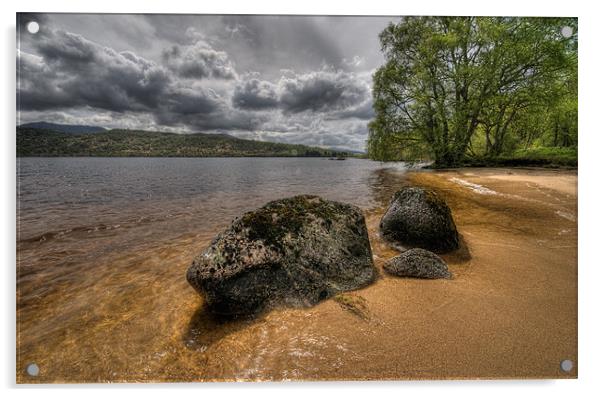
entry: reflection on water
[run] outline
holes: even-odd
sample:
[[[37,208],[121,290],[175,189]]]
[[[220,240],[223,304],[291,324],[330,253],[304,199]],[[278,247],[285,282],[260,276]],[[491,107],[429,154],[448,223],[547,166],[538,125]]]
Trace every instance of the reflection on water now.
[[[272,360],[286,348],[266,342],[277,336],[288,342],[292,357],[315,364],[310,358],[324,343],[320,335],[309,332],[311,322],[303,311],[281,312],[277,327],[262,328],[262,319],[224,323],[205,314],[201,300],[186,283],[184,273],[192,258],[222,229],[234,218],[271,200],[297,194],[316,194],[327,198],[355,204],[367,211],[382,205],[399,183],[398,177],[405,169],[403,164],[385,165],[365,160],[329,161],[325,159],[239,158],[217,159],[123,158],[23,158],[18,163],[18,238],[17,245],[18,368],[22,368],[34,361],[42,368],[38,379],[49,381],[105,381],[222,379],[234,375],[253,378],[261,357]],[[244,327],[257,327],[256,338],[222,351],[218,343]],[[293,318],[305,325],[293,327],[294,339],[283,320],[294,324]],[[290,363],[271,363],[284,371]],[[238,367],[234,368],[230,356],[237,357]]]

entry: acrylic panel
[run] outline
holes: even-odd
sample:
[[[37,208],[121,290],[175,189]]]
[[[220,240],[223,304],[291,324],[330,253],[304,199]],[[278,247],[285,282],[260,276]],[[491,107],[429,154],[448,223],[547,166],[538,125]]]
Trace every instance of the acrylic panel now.
[[[53,383],[565,378],[577,378],[577,57],[578,27],[577,18],[490,17],[113,14],[21,14],[17,14],[17,336],[16,379],[18,383]]]

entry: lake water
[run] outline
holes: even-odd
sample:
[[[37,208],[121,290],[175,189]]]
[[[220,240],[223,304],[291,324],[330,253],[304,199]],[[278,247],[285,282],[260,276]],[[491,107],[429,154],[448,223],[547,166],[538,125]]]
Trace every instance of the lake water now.
[[[379,170],[386,169],[404,171],[404,163],[388,164],[356,159],[335,162],[322,158],[22,158],[18,164],[18,193],[20,229],[19,240],[64,236],[75,231],[91,232],[147,222],[160,222],[171,218],[199,216],[204,224],[226,224],[233,217],[264,204],[268,201],[297,194],[314,194],[368,208],[376,203],[375,189],[379,188]],[[192,224],[185,229],[198,230],[204,227]]]
[[[18,158],[17,311],[17,382],[181,382],[223,380],[315,380],[516,378],[575,377],[577,372],[563,373],[558,363],[567,358],[577,362],[577,203],[576,172],[553,170],[473,169],[411,172],[402,164],[384,164],[363,160],[331,161],[319,158],[235,158],[211,159],[147,158]],[[323,301],[310,308],[277,308],[252,319],[219,321],[207,314],[201,297],[186,282],[185,273],[194,257],[237,216],[275,199],[296,194],[312,194],[359,205],[364,212],[378,279],[369,286]],[[381,268],[385,262],[399,253],[379,236],[379,222],[393,193],[408,184],[433,188],[448,202],[463,242],[461,249],[443,256],[453,274],[452,280],[426,280],[388,276]],[[40,368],[37,377],[28,376],[25,369],[33,362]]]
[[[194,341],[198,334],[221,335],[224,331],[208,330],[199,311],[200,299],[185,282],[184,273],[192,258],[237,216],[275,199],[300,194],[312,194],[357,205],[367,211],[386,202],[394,186],[387,185],[387,175],[401,175],[406,169],[403,163],[387,164],[357,159],[334,161],[322,158],[20,158],[17,165],[18,210],[17,257],[18,372],[32,361],[39,365],[41,381],[174,380],[222,379],[233,372],[224,368],[228,361],[217,360],[206,352],[210,343]],[[239,373],[244,379],[253,373]]]

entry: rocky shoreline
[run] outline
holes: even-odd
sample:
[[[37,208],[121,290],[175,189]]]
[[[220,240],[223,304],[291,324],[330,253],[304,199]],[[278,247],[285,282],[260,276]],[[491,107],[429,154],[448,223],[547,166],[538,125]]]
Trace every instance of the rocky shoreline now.
[[[364,214],[358,207],[309,195],[302,195],[273,201],[234,220],[230,226],[216,237],[208,247],[196,257],[186,273],[187,280],[203,298],[209,311],[220,316],[231,318],[252,316],[277,306],[309,307],[343,292],[359,289],[375,281],[379,272],[374,265]],[[459,237],[450,209],[442,198],[434,191],[417,187],[404,187],[393,196],[380,224],[381,235],[395,247],[412,248],[389,261],[384,267],[385,271],[394,276],[424,278],[452,278],[445,262],[434,253],[446,253],[459,249]]]

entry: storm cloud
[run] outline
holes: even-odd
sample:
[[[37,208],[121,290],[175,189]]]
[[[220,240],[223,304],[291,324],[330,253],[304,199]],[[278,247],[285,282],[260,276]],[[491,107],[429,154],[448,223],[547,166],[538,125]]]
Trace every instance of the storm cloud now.
[[[243,109],[263,109],[276,108],[279,103],[279,97],[277,91],[277,86],[267,81],[262,81],[256,78],[252,78],[242,82],[235,87],[233,98],[233,102],[234,106]]]
[[[345,109],[366,101],[370,96],[370,90],[368,85],[357,78],[354,74],[341,72],[325,71],[319,71],[306,74],[282,78],[279,83],[281,90],[281,102],[284,109],[291,112],[314,111],[328,111]]]
[[[337,71],[322,70],[305,74],[295,74],[289,71],[286,76],[281,77],[279,81],[275,83],[254,78],[247,80],[236,86],[233,97],[234,106],[244,109],[258,109],[279,108],[286,112],[297,113],[307,111],[326,113],[340,110],[349,109],[362,103],[369,103],[371,94],[369,84],[357,78],[354,74]]]
[[[19,37],[17,98],[21,123],[40,120],[128,128],[152,129],[179,132],[223,132],[246,138],[363,150],[367,135],[367,123],[373,115],[371,93],[371,74],[382,61],[376,37],[392,18],[332,17],[147,15],[19,14]],[[42,25],[37,35],[29,34],[23,26],[33,19]]]
[[[200,39],[193,44],[184,46],[175,45],[163,51],[162,56],[164,63],[180,77],[200,79],[205,78],[236,79],[237,76],[232,63],[229,59],[226,52],[213,49],[209,44]]]
[[[111,48],[101,46],[79,35],[59,30],[46,30],[40,32],[34,45],[36,55],[23,52],[19,56],[18,73],[20,88],[18,92],[20,110],[64,109],[74,107],[90,107],[121,112],[126,111],[148,111],[160,106],[162,96],[167,92],[171,82],[170,74],[162,67],[131,52],[117,52]]]

